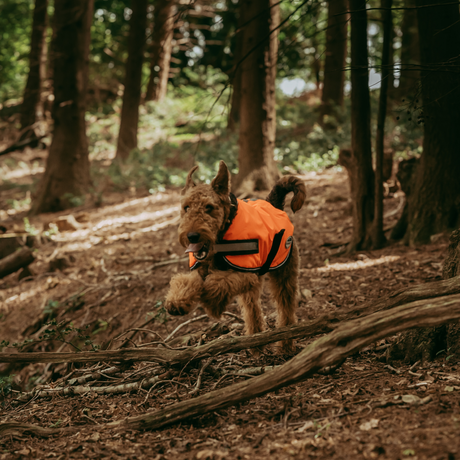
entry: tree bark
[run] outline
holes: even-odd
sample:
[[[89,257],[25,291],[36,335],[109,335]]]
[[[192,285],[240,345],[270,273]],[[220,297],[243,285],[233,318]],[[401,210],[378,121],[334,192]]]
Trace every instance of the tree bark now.
[[[368,81],[367,19],[366,2],[362,0],[350,0],[351,22],[351,99],[352,145],[348,171],[350,176],[351,191],[353,206],[353,237],[348,249],[350,252],[370,247],[371,243],[370,232],[374,215],[374,172],[372,166],[371,133],[370,128],[370,101]]]
[[[460,62],[460,16],[457,4],[447,4],[442,0],[417,0],[417,7],[422,69],[421,73],[422,85],[424,128],[423,148],[409,211],[409,244],[426,243],[430,241],[430,236],[448,230],[460,227],[460,157],[458,149],[460,142],[460,130],[452,128],[460,125],[460,74],[458,70]]]
[[[128,40],[128,58],[126,64],[126,69],[121,117],[116,156],[118,159],[125,160],[128,158],[130,152],[137,147],[137,137],[139,114],[139,107],[141,100],[141,93],[143,54],[146,36],[146,21],[148,0],[132,0],[132,15],[130,21],[130,28]]]
[[[62,0],[55,4],[55,19],[56,33],[53,45],[54,59],[54,105],[53,109],[54,127],[53,139],[50,148],[45,172],[36,197],[32,204],[31,213],[56,212],[73,206],[72,198],[84,196],[87,192],[90,181],[88,150],[85,121],[86,98],[88,74],[88,59],[90,39],[90,30],[94,5],[94,0]]]
[[[22,250],[16,251],[0,260],[0,279],[1,279],[8,275],[17,271],[21,268],[26,267],[32,263],[35,259],[32,249],[28,248],[23,248]]]
[[[223,409],[306,379],[322,368],[336,365],[373,342],[409,329],[441,325],[460,317],[460,294],[430,300],[423,300],[398,307],[389,312],[380,312],[342,324],[333,332],[317,340],[308,346],[299,354],[283,365],[249,380],[207,393],[201,396],[174,404],[163,409],[109,423],[100,428],[133,429],[137,430],[156,429],[197,416]],[[40,436],[39,427],[17,423],[0,424],[0,434],[5,435],[29,430]],[[54,434],[68,432],[68,429],[55,429]],[[49,435],[47,430],[42,434]]]
[[[415,362],[419,360],[428,361],[434,360],[439,355],[452,363],[460,359],[460,323],[457,321],[451,323],[432,328],[410,331],[400,336],[396,342],[394,342],[388,351],[390,359],[402,360],[410,362]],[[443,264],[443,279],[450,281],[453,279],[458,280],[460,271],[460,229],[453,232],[450,237],[450,244],[448,250],[448,255]]]
[[[414,95],[418,92],[418,88],[420,80],[420,73],[419,69],[420,61],[420,49],[417,19],[417,11],[415,8],[415,0],[405,0],[404,6],[408,8],[404,10],[401,26],[402,35],[400,72],[399,81],[399,85],[396,91],[397,98],[407,101],[413,99]]]
[[[243,55],[243,60],[241,64],[241,91],[240,114],[239,149],[239,172],[235,180],[234,186],[235,190],[270,190],[279,176],[274,159],[274,152],[276,125],[275,96],[275,88],[276,66],[278,43],[278,33],[276,29],[279,23],[279,4],[274,0],[248,0],[241,3],[241,15],[244,26]]]
[[[153,32],[152,39],[152,55],[150,75],[145,98],[146,101],[161,101],[166,96],[170,65],[175,17],[175,0],[157,0],[155,3]]]
[[[396,176],[399,182],[401,190],[405,193],[405,202],[402,214],[393,228],[390,235],[390,239],[397,240],[404,238],[407,232],[409,217],[409,208],[417,172],[417,168],[420,162],[419,158],[414,157],[406,159],[399,162],[398,169]]]
[[[376,150],[375,189],[375,195],[374,220],[371,233],[371,247],[374,249],[379,249],[383,247],[386,241],[383,229],[383,191],[384,147],[385,123],[387,111],[387,106],[390,72],[390,54],[392,42],[392,11],[391,13],[392,0],[381,0],[383,31],[383,41],[381,67],[381,82],[379,98],[379,104],[377,120]]]
[[[337,117],[337,108],[343,107],[344,97],[344,85],[347,47],[348,13],[348,4],[347,0],[329,0],[328,5],[328,21],[326,35],[326,46],[322,98],[322,104],[320,110],[321,121],[323,122],[325,115]]]
[[[41,98],[41,92],[44,75],[44,50],[47,22],[47,12],[48,0],[35,0],[35,8],[34,8],[30,51],[29,58],[29,72],[23,98],[23,102],[21,108],[21,129],[25,131],[21,138],[29,137],[35,134],[26,129],[42,118],[43,114],[43,108]]]
[[[240,118],[241,88],[242,61],[243,55],[244,33],[244,26],[242,18],[241,4],[238,13],[238,28],[236,32],[236,40],[232,71],[230,76],[232,85],[231,106],[228,118],[227,127],[229,131],[236,132],[239,124]]]

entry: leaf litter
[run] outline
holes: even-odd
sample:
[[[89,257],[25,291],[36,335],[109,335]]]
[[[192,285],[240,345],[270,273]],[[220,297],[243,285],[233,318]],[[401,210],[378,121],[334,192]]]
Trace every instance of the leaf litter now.
[[[347,359],[342,365],[307,380],[244,403],[156,431],[114,432],[97,426],[164,407],[252,377],[283,363],[288,358],[272,354],[269,346],[258,359],[245,351],[202,360],[176,369],[154,363],[41,364],[22,366],[0,365],[2,375],[15,375],[8,394],[2,397],[2,423],[18,422],[50,427],[74,428],[73,432],[46,439],[17,433],[1,438],[1,458],[133,458],[174,459],[269,458],[395,458],[406,456],[417,458],[455,458],[459,455],[458,430],[460,419],[460,367],[443,356],[430,363],[407,364],[388,361],[386,351],[393,338],[385,339]],[[41,243],[32,278],[18,281],[16,273],[0,281],[0,337],[22,351],[74,351],[72,344],[87,350],[150,346],[166,343],[175,348],[205,343],[218,337],[241,335],[243,326],[237,306],[234,302],[218,324],[204,316],[200,308],[187,318],[170,318],[161,306],[172,275],[188,268],[177,240],[178,190],[150,196],[127,196],[109,193],[102,208],[80,208],[71,213],[79,224]],[[309,197],[303,210],[292,217],[301,254],[299,320],[307,320],[385,296],[413,285],[441,279],[440,269],[447,245],[447,236],[415,249],[397,243],[382,250],[335,256],[351,237],[350,202],[336,197],[348,196],[346,174],[333,169],[305,176]],[[386,227],[391,227],[397,220],[398,195],[385,198]],[[274,327],[275,318],[270,298],[265,293],[262,298],[269,326]],[[57,216],[42,216],[30,222],[39,229]],[[62,269],[51,270],[54,259],[65,258]],[[312,339],[298,341],[298,347],[305,347]],[[8,225],[20,227],[19,219]]]

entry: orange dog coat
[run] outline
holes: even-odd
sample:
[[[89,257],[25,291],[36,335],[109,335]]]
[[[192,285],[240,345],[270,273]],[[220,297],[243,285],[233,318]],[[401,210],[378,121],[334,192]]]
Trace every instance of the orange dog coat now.
[[[214,245],[215,261],[219,269],[231,269],[244,272],[252,272],[261,275],[281,267],[286,263],[290,256],[292,247],[294,227],[286,213],[276,208],[265,200],[245,201],[238,199],[238,210],[222,241]],[[194,257],[193,253],[189,253],[189,264],[191,270],[196,269],[201,262]]]

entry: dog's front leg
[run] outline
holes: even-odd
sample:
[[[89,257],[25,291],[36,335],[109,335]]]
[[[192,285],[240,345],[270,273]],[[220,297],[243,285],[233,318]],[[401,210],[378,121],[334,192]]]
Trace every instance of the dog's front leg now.
[[[211,272],[206,278],[203,284],[203,290],[200,299],[208,315],[219,319],[226,307],[235,296],[246,293],[260,286],[259,276],[251,273],[242,273],[229,270],[230,271],[221,271]]]
[[[192,271],[191,273],[185,274],[178,274],[171,279],[170,288],[165,300],[165,306],[168,312],[172,315],[186,315],[194,308],[200,299],[203,288],[203,280],[197,271]]]

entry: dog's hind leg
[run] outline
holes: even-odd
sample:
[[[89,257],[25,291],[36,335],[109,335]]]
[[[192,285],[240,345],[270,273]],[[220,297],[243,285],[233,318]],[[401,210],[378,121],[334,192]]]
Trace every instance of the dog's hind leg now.
[[[171,279],[170,288],[165,300],[165,306],[168,312],[173,315],[184,315],[190,312],[197,304],[202,293],[203,285],[203,280],[197,271],[192,271],[191,273],[185,274],[178,274]]]
[[[273,272],[269,272],[269,282],[270,290],[276,302],[277,308],[277,327],[281,327],[291,325],[297,322],[296,314],[298,290],[299,264],[300,260],[295,240],[292,249],[292,253],[290,259],[286,265]],[[286,340],[277,344],[277,348],[281,348],[284,353],[292,353],[295,349],[293,340]]]
[[[242,311],[245,324],[245,333],[249,335],[261,332],[266,329],[266,325],[261,307],[260,296],[261,285],[259,285],[254,287],[251,291],[240,295],[238,300]]]

